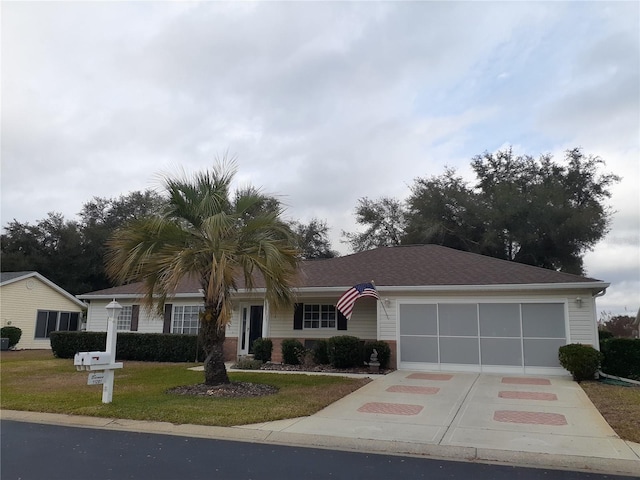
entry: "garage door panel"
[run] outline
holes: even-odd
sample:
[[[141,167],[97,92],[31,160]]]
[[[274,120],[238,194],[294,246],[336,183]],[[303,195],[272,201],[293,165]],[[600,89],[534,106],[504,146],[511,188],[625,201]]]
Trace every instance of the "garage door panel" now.
[[[439,330],[441,336],[478,336],[477,304],[438,304]]]
[[[564,305],[556,303],[534,303],[532,304],[522,303],[522,313],[523,337],[565,338]]]
[[[401,336],[401,362],[415,362],[438,363],[438,344],[437,337]]]
[[[567,343],[564,339],[524,339],[524,362],[525,366],[556,367],[560,367],[561,366],[558,359],[558,349]]]
[[[481,350],[481,359],[483,365],[522,366],[522,346],[520,338],[481,338],[480,342]]]
[[[520,304],[497,303],[479,304],[479,313],[480,335],[483,337],[521,337],[520,318]]]
[[[485,371],[516,371],[525,372],[543,369],[553,370],[561,368],[558,359],[558,348],[566,344],[566,307],[564,303],[505,302],[471,303],[439,303],[435,301],[429,304],[399,304],[399,348],[400,362],[412,365],[439,365],[443,368]]]
[[[440,362],[443,363],[466,364],[479,364],[479,357],[478,338],[462,338],[440,337]]]
[[[400,323],[400,335],[437,335],[437,306],[434,304],[400,304],[400,317],[402,320]]]

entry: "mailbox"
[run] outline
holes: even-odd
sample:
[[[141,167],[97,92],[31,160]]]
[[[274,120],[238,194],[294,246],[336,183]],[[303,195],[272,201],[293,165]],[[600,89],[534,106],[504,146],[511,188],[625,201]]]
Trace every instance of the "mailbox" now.
[[[107,366],[112,364],[112,354],[106,352],[93,351],[95,352],[81,352],[74,355],[74,364],[77,370],[90,370],[105,369]]]

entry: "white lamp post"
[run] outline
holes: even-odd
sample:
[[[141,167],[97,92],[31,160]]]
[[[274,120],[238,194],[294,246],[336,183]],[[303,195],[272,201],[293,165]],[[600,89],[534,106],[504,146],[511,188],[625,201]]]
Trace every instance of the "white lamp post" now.
[[[123,307],[114,300],[107,305],[106,309],[108,313],[107,338],[106,341],[106,353],[111,359],[111,363],[115,363],[116,354],[117,328],[116,330],[118,316]],[[102,403],[112,403],[114,377],[114,369],[106,369],[103,387]]]

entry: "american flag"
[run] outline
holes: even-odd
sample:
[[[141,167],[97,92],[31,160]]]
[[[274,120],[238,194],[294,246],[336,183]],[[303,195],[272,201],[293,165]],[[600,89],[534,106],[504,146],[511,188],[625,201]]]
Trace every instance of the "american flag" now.
[[[335,307],[348,319],[350,319],[356,300],[362,297],[367,296],[373,297],[379,300],[379,296],[375,287],[372,283],[363,283],[356,285],[345,292],[341,297]]]

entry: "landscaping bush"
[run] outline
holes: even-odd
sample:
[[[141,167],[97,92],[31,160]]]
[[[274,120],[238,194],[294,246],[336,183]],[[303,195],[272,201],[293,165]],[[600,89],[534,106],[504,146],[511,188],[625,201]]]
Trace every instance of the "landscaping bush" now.
[[[328,355],[331,365],[337,368],[349,368],[362,366],[362,343],[359,338],[352,336],[345,335],[331,337],[328,341]]]
[[[53,331],[50,335],[51,348],[54,356],[60,358],[73,358],[75,353],[93,351],[104,351],[106,344],[106,332],[87,332],[65,331]]]
[[[601,329],[602,328],[598,329],[598,334],[600,342],[607,339],[612,338],[614,337],[613,333],[607,330]]]
[[[271,361],[272,356],[273,344],[271,340],[266,338],[257,338],[253,343],[253,351],[254,359],[262,362],[266,362]]]
[[[197,343],[197,335],[191,335],[150,333],[146,334],[136,333],[117,333],[116,356],[118,360],[171,362],[189,362],[200,361],[204,359],[204,354],[201,347]],[[60,332],[51,332],[51,346],[54,356],[61,358],[73,358],[76,352],[97,351],[104,351],[106,347],[106,332]]]
[[[248,370],[259,370],[263,364],[262,360],[257,359],[253,359],[249,357],[241,357],[233,367],[237,369]]]
[[[302,363],[306,354],[306,350],[301,342],[295,339],[283,339],[281,349],[282,353],[283,363],[291,365],[298,365]]]
[[[612,338],[601,341],[601,351],[604,357],[602,361],[602,371],[607,374],[630,379],[640,380],[640,339],[618,338]]]
[[[7,326],[0,328],[0,338],[9,338],[9,343],[7,347],[12,348],[17,345],[20,340],[23,331],[19,328],[14,326]]]
[[[328,352],[328,343],[326,339],[317,340],[312,349],[313,355],[313,360],[315,364],[321,365],[325,365],[330,363]]]
[[[364,364],[369,362],[374,349],[377,351],[378,357],[378,361],[380,364],[380,368],[384,369],[389,367],[389,365],[391,354],[391,350],[389,346],[386,342],[382,341],[375,341],[371,342],[366,342],[363,349]]]
[[[583,380],[588,380],[593,379],[600,366],[603,357],[602,353],[596,350],[592,347],[588,345],[576,344],[572,344],[559,347],[559,360],[562,366],[572,374],[574,380],[579,383]]]

